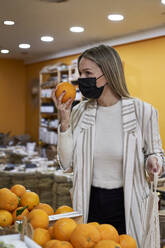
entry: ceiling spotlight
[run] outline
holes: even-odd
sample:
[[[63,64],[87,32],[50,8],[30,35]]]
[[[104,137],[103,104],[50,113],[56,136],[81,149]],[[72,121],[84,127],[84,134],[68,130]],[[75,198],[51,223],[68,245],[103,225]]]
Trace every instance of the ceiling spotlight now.
[[[161,0],[161,3],[165,5],[165,0]]]
[[[31,47],[30,44],[19,44],[19,48],[25,49],[29,49]]]
[[[53,37],[49,36],[42,36],[41,39],[42,41],[47,42],[51,42],[55,39]]]
[[[108,19],[112,21],[120,21],[124,19],[124,16],[119,14],[110,14],[109,16],[108,14]]]
[[[15,24],[15,22],[10,20],[6,20],[2,23],[4,23],[4,25],[9,25],[10,26]]]
[[[77,33],[85,31],[84,30],[84,28],[82,27],[71,27],[70,30],[72,32],[76,32]]]
[[[5,49],[2,49],[0,52],[4,54],[10,53],[9,52],[9,50]]]

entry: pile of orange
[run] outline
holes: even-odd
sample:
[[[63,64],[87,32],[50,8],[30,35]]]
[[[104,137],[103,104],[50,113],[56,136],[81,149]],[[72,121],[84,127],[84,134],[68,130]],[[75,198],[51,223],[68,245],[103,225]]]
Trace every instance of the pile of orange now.
[[[0,226],[5,227],[5,226],[9,226],[15,222],[17,220],[22,220],[24,216],[28,216],[30,210],[31,210],[36,206],[39,204],[40,200],[39,201],[39,196],[34,192],[28,192],[24,186],[19,184],[16,184],[11,187],[11,189],[5,188],[1,188],[0,191]]]
[[[116,229],[112,225],[106,224],[100,224],[96,222],[85,224],[77,224],[74,219],[68,218],[63,218],[56,221],[49,229],[50,240],[41,245],[38,240],[34,240],[45,248],[137,248],[135,239],[130,236],[125,234],[119,235]]]
[[[40,203],[39,195],[34,192],[28,191],[27,191],[25,187],[23,185],[19,184],[14,184],[10,189],[6,188],[1,188],[0,191],[0,226],[3,227],[9,226],[13,224],[16,220],[22,220],[25,215],[27,218],[31,218],[31,217],[33,210],[36,210],[33,215],[37,220],[37,216],[39,216],[40,221],[45,224],[42,225],[48,227],[49,217],[47,216],[55,214],[54,213],[54,209],[48,204],[44,203]],[[33,217],[31,221],[33,223],[35,222]]]
[[[25,215],[31,224],[34,230],[33,240],[37,243],[44,248],[136,248],[136,242],[134,238],[126,234],[120,235],[118,233],[114,226],[107,224],[100,224],[96,222],[85,224],[78,224],[74,219],[70,218],[62,218],[58,220],[53,224],[49,223],[49,215],[65,213],[75,211],[70,207],[64,205],[60,207],[54,213],[54,209],[50,205],[45,203],[41,203],[38,195],[34,192],[27,191],[23,185],[16,184],[11,189],[3,188],[0,189],[0,226],[3,227],[12,225],[16,220],[22,220]]]
[[[71,98],[73,99],[71,100],[74,100],[76,96],[76,89],[71,83],[67,82],[61,82],[63,83],[59,83],[57,86],[56,91],[55,95],[56,93],[56,96],[57,100],[64,91],[65,91],[65,93],[63,97],[62,98],[62,103],[64,103],[68,101],[70,97]]]

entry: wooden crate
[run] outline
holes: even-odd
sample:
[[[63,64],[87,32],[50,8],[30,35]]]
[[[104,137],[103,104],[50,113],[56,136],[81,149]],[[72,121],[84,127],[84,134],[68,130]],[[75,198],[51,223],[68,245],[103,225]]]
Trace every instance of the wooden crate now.
[[[54,224],[55,222],[56,221],[63,218],[71,218],[77,222],[78,224],[82,224],[83,222],[83,215],[81,213],[74,211],[75,212],[70,212],[62,214],[58,214],[49,216],[49,224],[50,226]]]

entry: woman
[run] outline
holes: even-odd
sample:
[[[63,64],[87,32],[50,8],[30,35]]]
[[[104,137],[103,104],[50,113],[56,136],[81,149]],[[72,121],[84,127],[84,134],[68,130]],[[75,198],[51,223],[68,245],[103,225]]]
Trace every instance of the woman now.
[[[149,104],[135,98],[130,97],[125,81],[122,63],[118,54],[114,49],[108,46],[100,45],[100,46],[89,49],[80,55],[78,62],[78,67],[80,75],[79,81],[79,88],[83,95],[90,100],[83,101],[71,110],[72,100],[70,99],[64,104],[60,103],[65,91],[57,100],[54,91],[52,96],[60,115],[61,123],[59,127],[58,146],[58,151],[61,162],[64,168],[72,166],[74,171],[73,188],[73,208],[78,211],[83,212],[85,222],[94,221],[101,223],[108,223],[114,225],[120,234],[126,232],[135,238],[139,248],[141,247],[142,236],[144,229],[143,216],[149,192],[149,187],[146,177],[144,167],[152,180],[155,171],[160,175],[162,173],[163,157],[163,152],[159,135],[157,113],[155,109]]]

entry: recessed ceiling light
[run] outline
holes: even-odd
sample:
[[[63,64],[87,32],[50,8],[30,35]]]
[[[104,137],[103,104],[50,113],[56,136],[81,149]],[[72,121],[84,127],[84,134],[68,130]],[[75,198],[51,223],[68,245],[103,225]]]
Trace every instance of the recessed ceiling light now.
[[[15,22],[10,20],[6,20],[2,23],[4,23],[4,25],[14,25],[15,23]]]
[[[85,31],[84,30],[84,28],[82,27],[71,27],[70,30],[72,32],[77,32],[77,33]]]
[[[119,14],[110,14],[109,16],[108,14],[108,19],[112,21],[120,21],[124,19],[124,16]]]
[[[55,39],[53,37],[49,36],[42,36],[41,39],[42,41],[47,42],[51,42]]]
[[[10,53],[9,52],[9,50],[5,49],[2,49],[0,52],[4,54]]]
[[[161,3],[165,5],[165,0],[161,0]]]
[[[19,44],[19,48],[26,49],[30,48],[31,47],[30,44]]]

